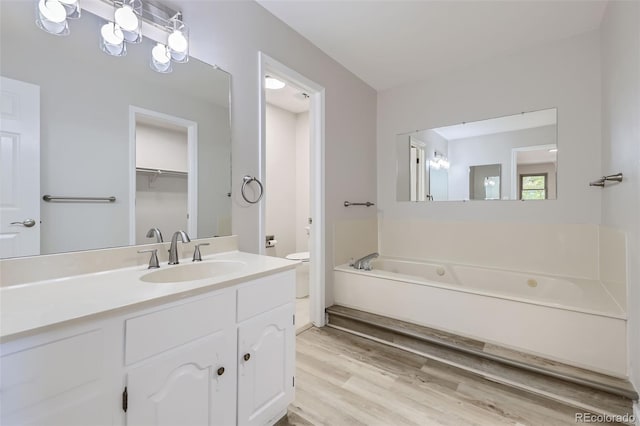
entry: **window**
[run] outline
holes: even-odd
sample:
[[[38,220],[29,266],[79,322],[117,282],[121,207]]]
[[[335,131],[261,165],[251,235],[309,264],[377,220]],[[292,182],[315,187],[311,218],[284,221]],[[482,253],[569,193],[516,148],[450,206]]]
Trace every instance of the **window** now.
[[[547,173],[540,174],[520,174],[520,199],[525,200],[540,200],[547,199]]]

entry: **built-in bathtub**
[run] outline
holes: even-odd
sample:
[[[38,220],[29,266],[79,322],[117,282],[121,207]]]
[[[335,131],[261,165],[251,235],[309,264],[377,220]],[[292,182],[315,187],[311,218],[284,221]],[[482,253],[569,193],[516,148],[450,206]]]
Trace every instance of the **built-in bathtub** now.
[[[379,258],[372,262],[372,271],[357,270],[347,265],[337,266],[334,271],[334,300],[336,304],[455,333],[553,359],[577,366],[621,377],[627,377],[626,314],[600,281],[502,270],[472,266],[387,258]]]

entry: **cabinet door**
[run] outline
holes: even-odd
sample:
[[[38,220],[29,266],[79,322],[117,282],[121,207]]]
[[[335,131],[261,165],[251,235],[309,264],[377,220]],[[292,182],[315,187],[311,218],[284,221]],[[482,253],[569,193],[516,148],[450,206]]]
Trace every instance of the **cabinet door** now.
[[[180,426],[227,425],[235,424],[235,381],[236,373],[235,346],[233,329],[227,329],[166,352],[145,362],[130,370],[127,375],[128,408],[126,416],[128,425],[135,426],[147,425],[168,426],[182,425]]]
[[[240,324],[238,332],[239,365],[238,370],[238,425],[264,425],[278,419],[274,418],[282,413],[293,400],[294,396],[293,386],[295,355],[295,331],[293,323],[294,304],[289,304],[255,317]]]

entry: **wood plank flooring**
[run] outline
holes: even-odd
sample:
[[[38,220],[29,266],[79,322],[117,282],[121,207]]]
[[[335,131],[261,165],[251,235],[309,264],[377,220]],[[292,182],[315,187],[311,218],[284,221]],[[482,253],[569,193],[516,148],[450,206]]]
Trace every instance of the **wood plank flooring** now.
[[[296,387],[296,398],[287,415],[277,426],[296,425],[386,425],[575,425],[576,410],[571,407],[501,385],[448,365],[337,330],[325,327],[306,330],[297,336]]]
[[[638,395],[632,385],[626,380],[609,376],[533,355],[430,328],[366,312],[337,305],[333,305],[326,310],[330,315],[330,323],[338,323],[341,319],[361,322],[363,328],[367,325],[389,332],[435,343],[442,346],[448,346],[465,352],[487,355],[491,358],[522,368],[533,367],[533,371],[546,371],[551,374],[579,384],[590,383],[594,385],[596,389],[603,389],[631,399],[637,399]],[[347,328],[354,326],[352,322]],[[370,326],[369,331],[374,330]]]

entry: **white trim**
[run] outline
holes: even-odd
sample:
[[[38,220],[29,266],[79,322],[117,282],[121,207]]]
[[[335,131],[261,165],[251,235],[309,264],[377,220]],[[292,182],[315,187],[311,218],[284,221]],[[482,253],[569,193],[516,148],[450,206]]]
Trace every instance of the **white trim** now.
[[[179,126],[187,128],[188,172],[187,182],[188,200],[188,209],[187,232],[191,238],[198,238],[198,163],[197,159],[198,151],[198,123],[178,117],[130,105],[129,110],[129,244],[135,245],[136,230],[135,225],[136,221],[135,212],[136,178],[136,147],[135,143],[136,119],[136,115],[139,114],[159,119]],[[177,230],[169,230],[169,232],[173,232]]]
[[[266,161],[265,155],[266,139],[265,123],[266,119],[266,107],[264,77],[267,73],[275,74],[284,78],[304,90],[310,97],[309,121],[310,125],[310,212],[313,222],[310,226],[310,306],[310,317],[313,324],[320,327],[325,325],[325,313],[326,237],[325,198],[325,88],[274,59],[259,51],[259,65],[258,69],[260,110],[259,115],[260,153],[259,175],[261,180],[265,185],[265,190],[268,191],[268,184],[265,171]],[[266,209],[264,201],[260,206],[259,229],[259,252],[264,255],[265,249],[265,215]]]
[[[545,144],[543,145],[539,145],[522,147],[512,148],[511,161],[511,177],[510,200],[518,200],[518,190],[517,157],[518,152],[534,151],[548,149],[556,149],[558,144]]]

